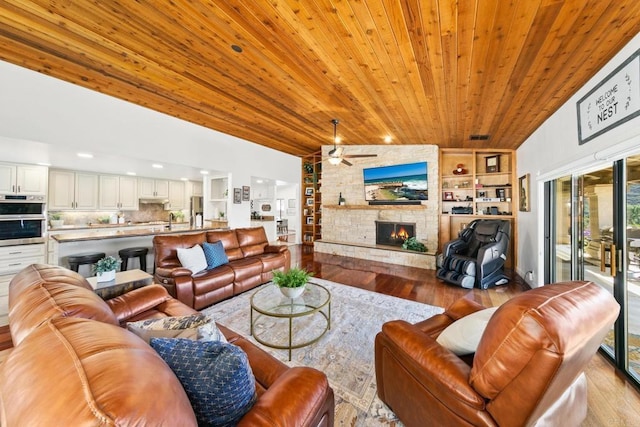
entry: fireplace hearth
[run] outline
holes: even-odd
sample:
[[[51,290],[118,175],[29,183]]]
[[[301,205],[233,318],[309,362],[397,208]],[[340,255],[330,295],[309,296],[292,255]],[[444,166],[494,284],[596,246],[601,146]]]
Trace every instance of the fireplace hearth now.
[[[397,246],[402,246],[407,239],[416,236],[416,224],[414,223],[383,221],[375,221],[376,225],[376,244],[380,245]]]

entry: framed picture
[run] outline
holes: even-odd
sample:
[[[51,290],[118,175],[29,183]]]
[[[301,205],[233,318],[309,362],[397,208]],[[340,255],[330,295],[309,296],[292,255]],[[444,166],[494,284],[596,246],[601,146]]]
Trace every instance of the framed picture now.
[[[491,173],[499,172],[500,170],[500,155],[495,155],[493,156],[489,156],[485,158],[486,164],[486,172]]]
[[[307,187],[305,190],[305,195],[308,196],[312,196],[313,194],[313,188],[311,187]]]
[[[234,188],[234,196],[233,203],[236,204],[240,204],[242,200],[242,192],[241,188]]]
[[[250,186],[243,186],[242,189],[242,201],[249,201],[250,199]]]
[[[446,191],[445,193],[444,191],[444,195],[443,199],[447,201],[451,201],[454,200],[453,193],[453,192]]]
[[[313,223],[313,217],[307,217],[306,219],[306,223],[310,225],[314,224]]]
[[[530,186],[529,181],[531,176],[527,173],[519,178],[519,210],[525,212],[530,212],[530,205],[529,192]]]
[[[307,198],[306,201],[306,205],[311,206],[314,204],[314,199],[312,198]]]
[[[478,197],[481,198],[486,198],[487,196],[487,192],[485,191],[478,191]]]
[[[496,197],[501,199],[501,201],[504,201],[506,198],[506,192],[504,188],[499,188],[495,190],[496,194]]]

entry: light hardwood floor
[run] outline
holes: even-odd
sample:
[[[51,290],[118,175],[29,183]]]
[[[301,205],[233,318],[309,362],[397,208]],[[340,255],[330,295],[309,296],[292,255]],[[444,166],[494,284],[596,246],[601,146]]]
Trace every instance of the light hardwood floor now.
[[[508,284],[486,290],[475,289],[469,290],[448,285],[436,279],[434,271],[392,265],[330,255],[313,253],[312,247],[291,246],[292,256],[292,265],[298,265],[314,272],[315,277],[437,306],[446,307],[460,297],[467,296],[486,306],[497,306],[529,288],[521,279],[511,273],[512,279]],[[603,427],[636,426],[640,425],[640,392],[625,379],[602,354],[595,354],[587,369],[588,393],[588,415],[582,427]]]

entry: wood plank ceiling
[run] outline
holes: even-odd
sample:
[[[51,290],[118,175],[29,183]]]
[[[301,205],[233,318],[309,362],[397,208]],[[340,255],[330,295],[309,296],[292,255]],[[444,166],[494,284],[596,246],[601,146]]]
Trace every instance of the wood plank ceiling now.
[[[640,0],[399,0],[246,0],[202,1],[190,0],[158,1],[102,0],[14,1],[0,1],[0,58],[31,69],[300,157],[332,142],[332,117],[341,120],[338,130],[344,144],[384,144],[383,137],[390,134],[393,144],[436,144],[442,147],[516,148],[640,30]],[[489,134],[489,141],[470,141],[470,135]],[[242,54],[232,50],[232,44],[242,48]]]

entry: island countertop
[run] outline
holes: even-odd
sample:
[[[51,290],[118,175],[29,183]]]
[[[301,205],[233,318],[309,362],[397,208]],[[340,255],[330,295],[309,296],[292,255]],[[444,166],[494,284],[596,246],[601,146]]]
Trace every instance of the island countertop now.
[[[182,227],[170,230],[163,228],[165,227],[160,225],[154,228],[123,230],[105,230],[83,233],[64,233],[52,235],[49,237],[60,243],[71,242],[109,239],[160,235],[173,234],[183,234],[194,233],[212,230],[219,230],[219,227]]]

